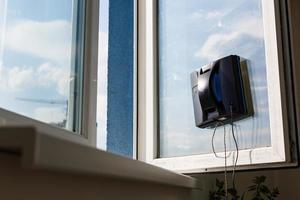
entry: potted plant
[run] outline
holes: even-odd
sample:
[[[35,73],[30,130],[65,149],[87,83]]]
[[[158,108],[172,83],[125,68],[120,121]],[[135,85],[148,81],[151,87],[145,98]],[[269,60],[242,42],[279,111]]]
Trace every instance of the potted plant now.
[[[279,195],[279,189],[276,187],[271,189],[267,188],[269,187],[265,184],[266,178],[265,176],[256,176],[252,181],[252,185],[249,186],[246,191],[241,194],[243,195],[240,195],[238,191],[234,188],[228,188],[227,191],[227,199],[226,196],[225,185],[224,181],[219,181],[221,180],[216,179],[216,185],[215,189],[209,192],[209,200],[262,200],[275,200]]]

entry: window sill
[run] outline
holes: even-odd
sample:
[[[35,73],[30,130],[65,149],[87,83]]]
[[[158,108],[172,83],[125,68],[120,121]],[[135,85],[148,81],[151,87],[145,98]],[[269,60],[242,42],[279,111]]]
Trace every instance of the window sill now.
[[[77,173],[107,176],[126,179],[144,181],[183,187],[190,188],[200,188],[197,180],[191,177],[176,173],[139,161],[130,159],[102,151],[88,146],[75,143],[48,135],[30,127],[2,127],[0,130],[0,150],[3,151],[16,153],[21,156],[21,160],[23,167],[32,169],[47,170],[56,170]]]

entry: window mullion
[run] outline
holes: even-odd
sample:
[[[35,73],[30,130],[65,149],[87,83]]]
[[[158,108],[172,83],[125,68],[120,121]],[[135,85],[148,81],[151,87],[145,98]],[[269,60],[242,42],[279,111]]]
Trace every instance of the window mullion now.
[[[70,86],[70,91],[68,105],[67,103],[68,109],[68,123],[67,125],[68,129],[80,134],[81,134],[81,121],[80,119],[82,115],[82,99],[83,67],[84,53],[85,21],[85,14],[86,2],[83,0],[73,1],[73,5],[72,38],[72,59],[71,63]]]
[[[83,136],[87,138],[89,142],[89,144],[96,147],[96,128],[97,88],[97,82],[98,60],[98,38],[99,28],[98,30],[99,22],[99,0],[95,0],[91,1],[86,1],[86,13],[85,35],[84,58],[83,82],[82,109],[81,122],[82,124],[81,129]]]

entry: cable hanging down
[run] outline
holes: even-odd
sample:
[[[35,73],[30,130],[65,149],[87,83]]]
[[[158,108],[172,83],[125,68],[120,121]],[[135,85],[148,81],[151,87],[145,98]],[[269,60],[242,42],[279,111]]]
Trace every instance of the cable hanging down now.
[[[226,195],[225,193],[226,200],[228,195],[227,191],[228,189],[227,168],[227,158],[231,156],[232,150],[227,156],[227,152],[226,133],[226,128],[224,123],[220,121],[218,121],[215,126],[213,132],[211,143],[213,152],[216,158],[223,158],[224,160],[224,176],[225,182],[224,180],[225,185],[225,189]],[[233,119],[233,116],[232,105],[230,105],[230,119],[231,133],[235,146],[235,154],[233,154],[234,158],[234,161],[232,171],[232,188],[235,189],[236,189],[235,181],[236,179],[236,169],[239,156],[239,149],[237,139],[235,135]],[[223,126],[223,133],[224,139],[223,137],[224,149],[224,157],[218,155],[216,152],[214,145],[214,140],[217,128],[221,125]]]
[[[235,160],[232,173],[232,185],[234,189],[236,188],[235,185],[235,179],[236,177],[235,172],[238,160],[239,154],[239,149],[237,140],[235,134],[234,129],[233,116],[232,105],[230,105],[231,122],[231,131],[233,139],[235,144],[236,150]]]

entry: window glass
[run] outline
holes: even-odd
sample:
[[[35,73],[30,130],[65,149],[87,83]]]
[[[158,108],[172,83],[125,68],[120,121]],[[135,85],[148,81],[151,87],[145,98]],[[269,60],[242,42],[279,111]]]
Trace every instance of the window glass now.
[[[100,0],[99,17],[99,26],[98,59],[98,84],[97,107],[97,147],[103,150],[107,150],[107,80],[108,58],[108,33],[109,11],[109,0]]]
[[[98,90],[97,113],[97,144],[98,148],[130,158],[134,157],[133,110],[133,105],[134,59],[134,0],[100,0],[100,12],[98,62]]]
[[[268,98],[266,68],[263,21],[262,14],[262,0],[231,0],[227,1],[219,0],[191,0],[187,1],[177,0],[160,0],[158,17],[159,27],[159,117],[159,147],[160,157],[168,157],[188,155],[212,153],[212,146],[211,141],[213,129],[202,129],[195,127],[190,80],[190,73],[204,65],[227,55],[238,55],[249,60],[248,70],[255,116],[236,122],[235,128],[240,149],[247,149],[270,146],[271,141],[268,108]],[[216,133],[214,144],[217,151],[223,151],[223,129],[219,128]],[[228,142],[234,150],[233,140],[228,133]]]
[[[75,115],[80,112],[74,109],[74,104],[79,105],[78,103],[80,92],[78,89],[81,84],[78,80],[81,64],[74,61],[82,54],[76,55],[78,52],[76,49],[81,40],[77,32],[78,24],[79,0],[0,0],[0,92],[1,96],[0,101],[0,107],[56,126],[69,129],[75,131],[74,125]]]

